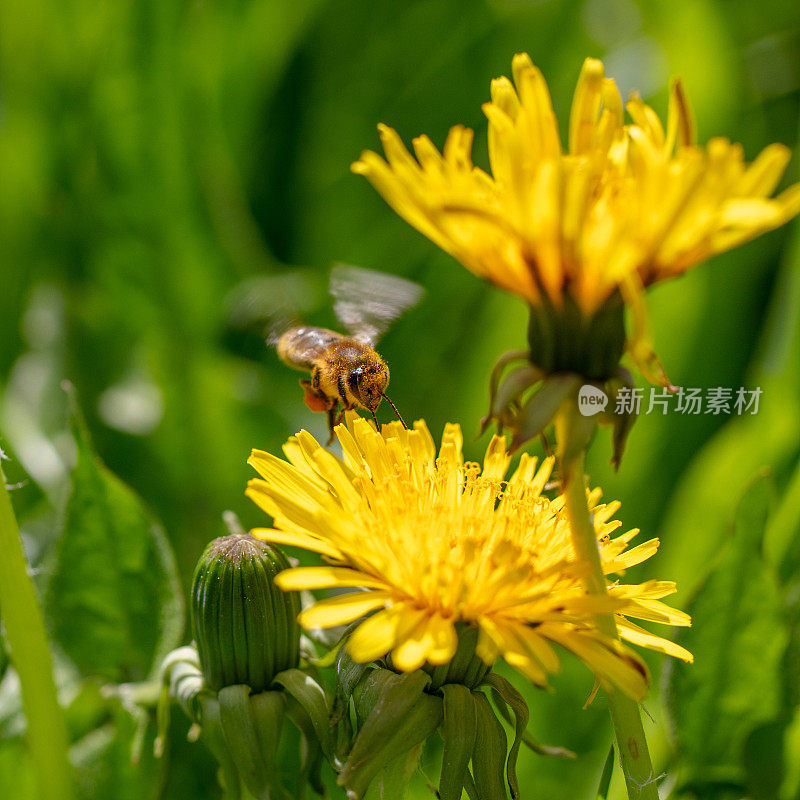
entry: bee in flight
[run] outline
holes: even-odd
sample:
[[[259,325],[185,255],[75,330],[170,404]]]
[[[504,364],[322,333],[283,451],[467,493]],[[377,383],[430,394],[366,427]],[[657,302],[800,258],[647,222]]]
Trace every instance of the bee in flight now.
[[[405,423],[397,408],[385,393],[390,377],[389,367],[374,348],[378,340],[394,320],[419,300],[423,291],[417,284],[401,278],[354,267],[338,265],[331,272],[330,291],[334,299],[334,311],[349,335],[325,328],[304,326],[292,327],[277,336],[271,336],[270,341],[276,348],[279,358],[290,367],[310,373],[310,379],[301,379],[305,404],[313,411],[327,413],[330,436],[328,443],[333,442],[333,429],[341,420],[345,411],[360,407],[370,411],[377,427],[376,411],[383,398],[389,403],[404,427]]]

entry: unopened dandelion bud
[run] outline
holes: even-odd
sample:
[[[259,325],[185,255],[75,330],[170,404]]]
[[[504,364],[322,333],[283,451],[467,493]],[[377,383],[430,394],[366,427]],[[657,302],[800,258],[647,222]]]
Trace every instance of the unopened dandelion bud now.
[[[225,686],[247,684],[254,694],[268,689],[277,673],[298,666],[300,631],[296,619],[300,609],[299,595],[293,592],[283,592],[274,585],[274,577],[289,565],[287,558],[276,547],[246,535],[231,535],[213,540],[205,550],[196,568],[192,589],[192,626],[204,676],[209,688],[217,692]]]

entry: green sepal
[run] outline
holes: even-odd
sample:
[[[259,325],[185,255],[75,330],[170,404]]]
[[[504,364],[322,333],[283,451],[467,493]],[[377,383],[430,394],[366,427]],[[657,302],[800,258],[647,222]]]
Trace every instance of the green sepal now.
[[[353,741],[353,728],[350,710],[353,693],[367,671],[375,668],[368,664],[357,663],[350,657],[346,647],[341,647],[338,651],[336,659],[336,686],[333,710],[331,717],[331,724],[335,727],[336,744],[335,742],[334,768],[340,769],[346,760]]]
[[[370,665],[362,663],[355,662],[349,654],[346,647],[342,647],[337,654],[336,665],[336,675],[337,687],[336,692],[337,698],[349,701],[356,687],[362,679],[367,670],[370,669]]]
[[[452,683],[443,685],[441,690],[443,697],[443,721],[440,731],[443,741],[443,751],[438,793],[440,800],[460,800],[465,782],[465,777],[475,744],[477,721],[477,713],[473,693],[466,686]]]
[[[293,718],[302,719],[302,724],[297,723],[301,730],[309,737],[313,735],[325,755],[329,757],[333,756],[333,741],[329,705],[323,689],[314,679],[298,669],[288,669],[276,675],[273,682],[284,688],[285,692],[300,708],[311,724],[312,728],[308,730],[305,720],[292,708]]]
[[[200,714],[202,722],[202,739],[211,751],[218,763],[217,779],[222,790],[225,800],[241,800],[242,794],[241,780],[238,768],[233,758],[222,730],[220,704],[217,697],[209,694],[200,698]]]
[[[461,622],[456,625],[458,642],[457,649],[451,660],[445,664],[434,666],[427,664],[422,668],[432,679],[427,691],[434,692],[438,690],[444,685],[450,683],[462,684],[470,689],[476,688],[491,670],[491,665],[487,664],[476,654],[479,632],[476,626]]]
[[[619,468],[625,449],[628,436],[639,415],[634,412],[617,412],[617,406],[621,388],[631,391],[637,387],[630,372],[622,367],[618,367],[614,376],[605,383],[605,391],[608,397],[608,406],[599,416],[599,421],[604,424],[613,426],[613,454],[611,462],[615,469]]]
[[[619,292],[615,292],[595,311],[587,314],[568,293],[564,293],[559,304],[554,304],[544,292],[539,301],[530,307],[528,342],[530,349],[530,361],[539,367],[547,374],[576,373],[586,380],[603,382],[613,375],[625,350],[626,336],[624,315],[625,307]]]
[[[401,676],[394,672],[382,667],[378,667],[365,674],[353,691],[353,698],[357,721],[359,728],[365,722],[379,701],[383,693],[397,682]]]
[[[259,800],[288,799],[288,795],[279,783],[276,756],[285,710],[285,698],[281,692],[266,691],[251,696],[249,687],[245,685],[225,686],[217,694],[222,732],[232,758],[248,790]]]
[[[564,747],[543,744],[535,740],[528,730],[522,732],[522,743],[532,751],[539,755],[548,757],[572,759],[577,758],[577,754],[570,750]],[[504,699],[496,689],[490,687],[490,692],[495,706],[500,714],[507,723],[511,725],[515,724],[514,719]]]
[[[422,742],[396,758],[380,770],[378,774],[372,779],[367,797],[383,800],[407,800],[407,786],[420,761],[422,746]]]
[[[511,370],[501,383],[492,404],[490,412],[491,417],[497,420],[502,424],[507,424],[512,420],[508,412],[510,406],[518,404],[520,398],[525,391],[543,379],[544,375],[539,368],[528,362]]]
[[[529,718],[529,710],[524,698],[508,680],[498,674],[494,673],[487,677],[486,682],[509,708],[513,711],[515,733],[514,740],[508,753],[506,765],[507,779],[512,798],[516,800],[520,797],[519,785],[516,773],[516,765],[519,751]]]
[[[467,769],[464,776],[464,788],[468,796],[469,800],[480,800],[474,778],[469,769]]]
[[[344,647],[345,643],[342,639],[329,650],[329,651],[318,657],[311,657],[308,650],[315,650],[317,642],[311,640],[306,632],[301,636],[301,640],[305,638],[305,646],[300,649],[304,649],[304,656],[303,663],[308,665],[316,669],[326,669],[332,667],[337,662],[340,652]]]
[[[315,792],[321,795],[325,793],[321,777],[321,770],[323,759],[322,740],[328,748],[330,724],[327,702],[322,688],[309,676],[298,669],[291,669],[278,674],[272,682],[283,688],[282,692],[261,693],[265,694],[281,694],[285,703],[285,712],[300,732],[300,768],[297,778],[297,797],[301,800],[306,796],[306,785],[310,784]]]
[[[472,757],[472,767],[477,793],[481,800],[506,800],[506,786],[504,772],[506,762],[507,740],[504,728],[495,715],[485,695],[481,692],[473,692],[477,719],[476,737]]]
[[[425,693],[430,677],[419,671],[401,675],[394,674],[387,670],[375,670],[365,677],[363,690],[355,693],[356,708],[360,718],[368,714],[356,738],[348,758],[339,776],[338,783],[345,788],[350,798],[362,798],[372,779],[385,767],[423,742],[438,728],[443,718],[442,699]]]
[[[481,425],[480,434],[483,434],[488,426],[494,420],[493,411],[496,404],[496,397],[503,372],[508,365],[518,361],[529,362],[527,350],[512,350],[505,353],[498,358],[493,367],[489,381],[489,393],[490,397],[489,404],[489,414],[481,420]]]
[[[304,800],[306,793],[306,787],[309,783],[312,788],[318,795],[323,796],[327,793],[321,777],[321,770],[323,762],[323,754],[315,736],[308,736],[292,713],[292,705],[297,706],[296,701],[287,698],[287,714],[301,731],[300,744],[300,768],[297,781],[297,800]]]
[[[553,420],[564,402],[577,391],[581,380],[575,374],[559,374],[548,377],[541,386],[525,403],[515,420],[513,441],[511,447],[515,450],[544,431]]]

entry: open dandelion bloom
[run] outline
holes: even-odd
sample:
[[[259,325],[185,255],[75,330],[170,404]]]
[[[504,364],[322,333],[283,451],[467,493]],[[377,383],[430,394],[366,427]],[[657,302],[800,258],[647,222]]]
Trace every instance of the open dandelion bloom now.
[[[461,126],[452,127],[441,155],[425,135],[413,140],[416,159],[409,154],[394,129],[379,126],[386,159],[367,151],[351,168],[366,177],[400,216],[479,276],[525,299],[534,308],[545,307],[550,315],[566,308],[565,317],[593,318],[607,301],[622,309],[622,298],[637,310],[637,332],[629,345],[646,374],[659,371],[651,365],[640,300],[641,288],[683,272],[696,263],[779,226],[800,212],[800,184],[771,199],[790,157],[787,147],[776,143],[768,147],[748,166],[741,146],[722,138],[713,138],[705,148],[695,145],[690,112],[679,82],[672,84],[666,132],[655,112],[636,95],[624,106],[614,81],[605,77],[601,61],[585,60],[570,112],[568,148],[563,150],[547,84],[526,53],[513,58],[514,84],[504,76],[491,82],[491,102],[485,104],[492,176],[471,163],[472,132]],[[546,371],[577,371],[583,364],[543,363],[532,342],[532,360]],[[626,341],[609,343],[619,349],[600,370],[610,373]],[[613,336],[621,324],[604,319],[603,326]],[[625,107],[633,122],[624,123]]]
[[[337,459],[304,430],[283,447],[288,461],[255,449],[248,461],[262,476],[249,482],[247,495],[274,518],[274,529],[253,529],[253,535],[274,543],[300,547],[320,554],[330,566],[300,567],[281,572],[275,581],[282,589],[357,589],[318,602],[301,613],[299,622],[307,628],[339,626],[367,616],[347,639],[353,660],[368,662],[391,654],[392,665],[401,672],[449,662],[457,650],[457,624],[467,624],[478,629],[477,655],[490,665],[500,656],[540,686],[560,667],[553,642],[581,657],[605,687],[613,685],[639,700],[646,693],[647,671],[641,659],[627,647],[601,634],[594,623],[597,614],[614,613],[623,639],[691,661],[688,651],[639,627],[628,618],[688,626],[689,617],[659,601],[676,590],[673,583],[657,581],[629,585],[611,582],[607,596],[589,595],[581,583],[587,568],[574,557],[562,496],[550,501],[542,492],[553,465],[549,458],[537,469],[536,460],[524,454],[512,477],[504,479],[511,460],[502,437],[493,437],[482,466],[463,461],[461,431],[457,425],[447,425],[438,455],[425,423],[417,422],[413,431],[391,422],[380,434],[365,420],[349,414],[347,424],[335,428],[345,459]],[[611,538],[621,523],[610,520],[619,504],[599,504],[600,491],[589,494],[605,573],[611,575],[646,560],[657,551],[657,539],[627,550],[636,530]]]
[[[380,127],[387,162],[369,150],[353,166],[353,171],[365,175],[400,215],[472,271],[536,305],[544,293],[558,305],[567,290],[586,313],[596,310],[616,289],[632,279],[644,286],[681,273],[696,263],[783,224],[800,211],[800,184],[770,199],[788,163],[790,151],[779,143],[767,147],[751,165],[745,165],[742,146],[717,137],[704,148],[694,144],[692,119],[679,82],[673,82],[666,133],[654,111],[635,95],[625,106],[633,121],[625,125],[623,103],[614,81],[605,77],[602,62],[586,58],[576,89],[570,117],[568,149],[563,151],[547,85],[526,53],[513,57],[514,84],[504,76],[491,82],[492,101],[483,106],[489,122],[489,153],[492,177],[471,162],[472,132],[460,126],[452,127],[441,156],[425,135],[414,139],[415,161],[392,128]]]

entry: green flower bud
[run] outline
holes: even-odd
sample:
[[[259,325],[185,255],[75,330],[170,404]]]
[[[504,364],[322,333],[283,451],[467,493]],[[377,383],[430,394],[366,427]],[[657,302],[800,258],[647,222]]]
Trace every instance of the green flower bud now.
[[[299,595],[294,592],[283,592],[274,585],[275,575],[289,566],[287,559],[278,549],[251,536],[237,534],[218,538],[209,544],[196,567],[192,589],[192,627],[206,684],[216,692],[226,686],[245,684],[255,693],[269,689],[275,675],[298,665],[300,630],[296,619],[300,609]]]

